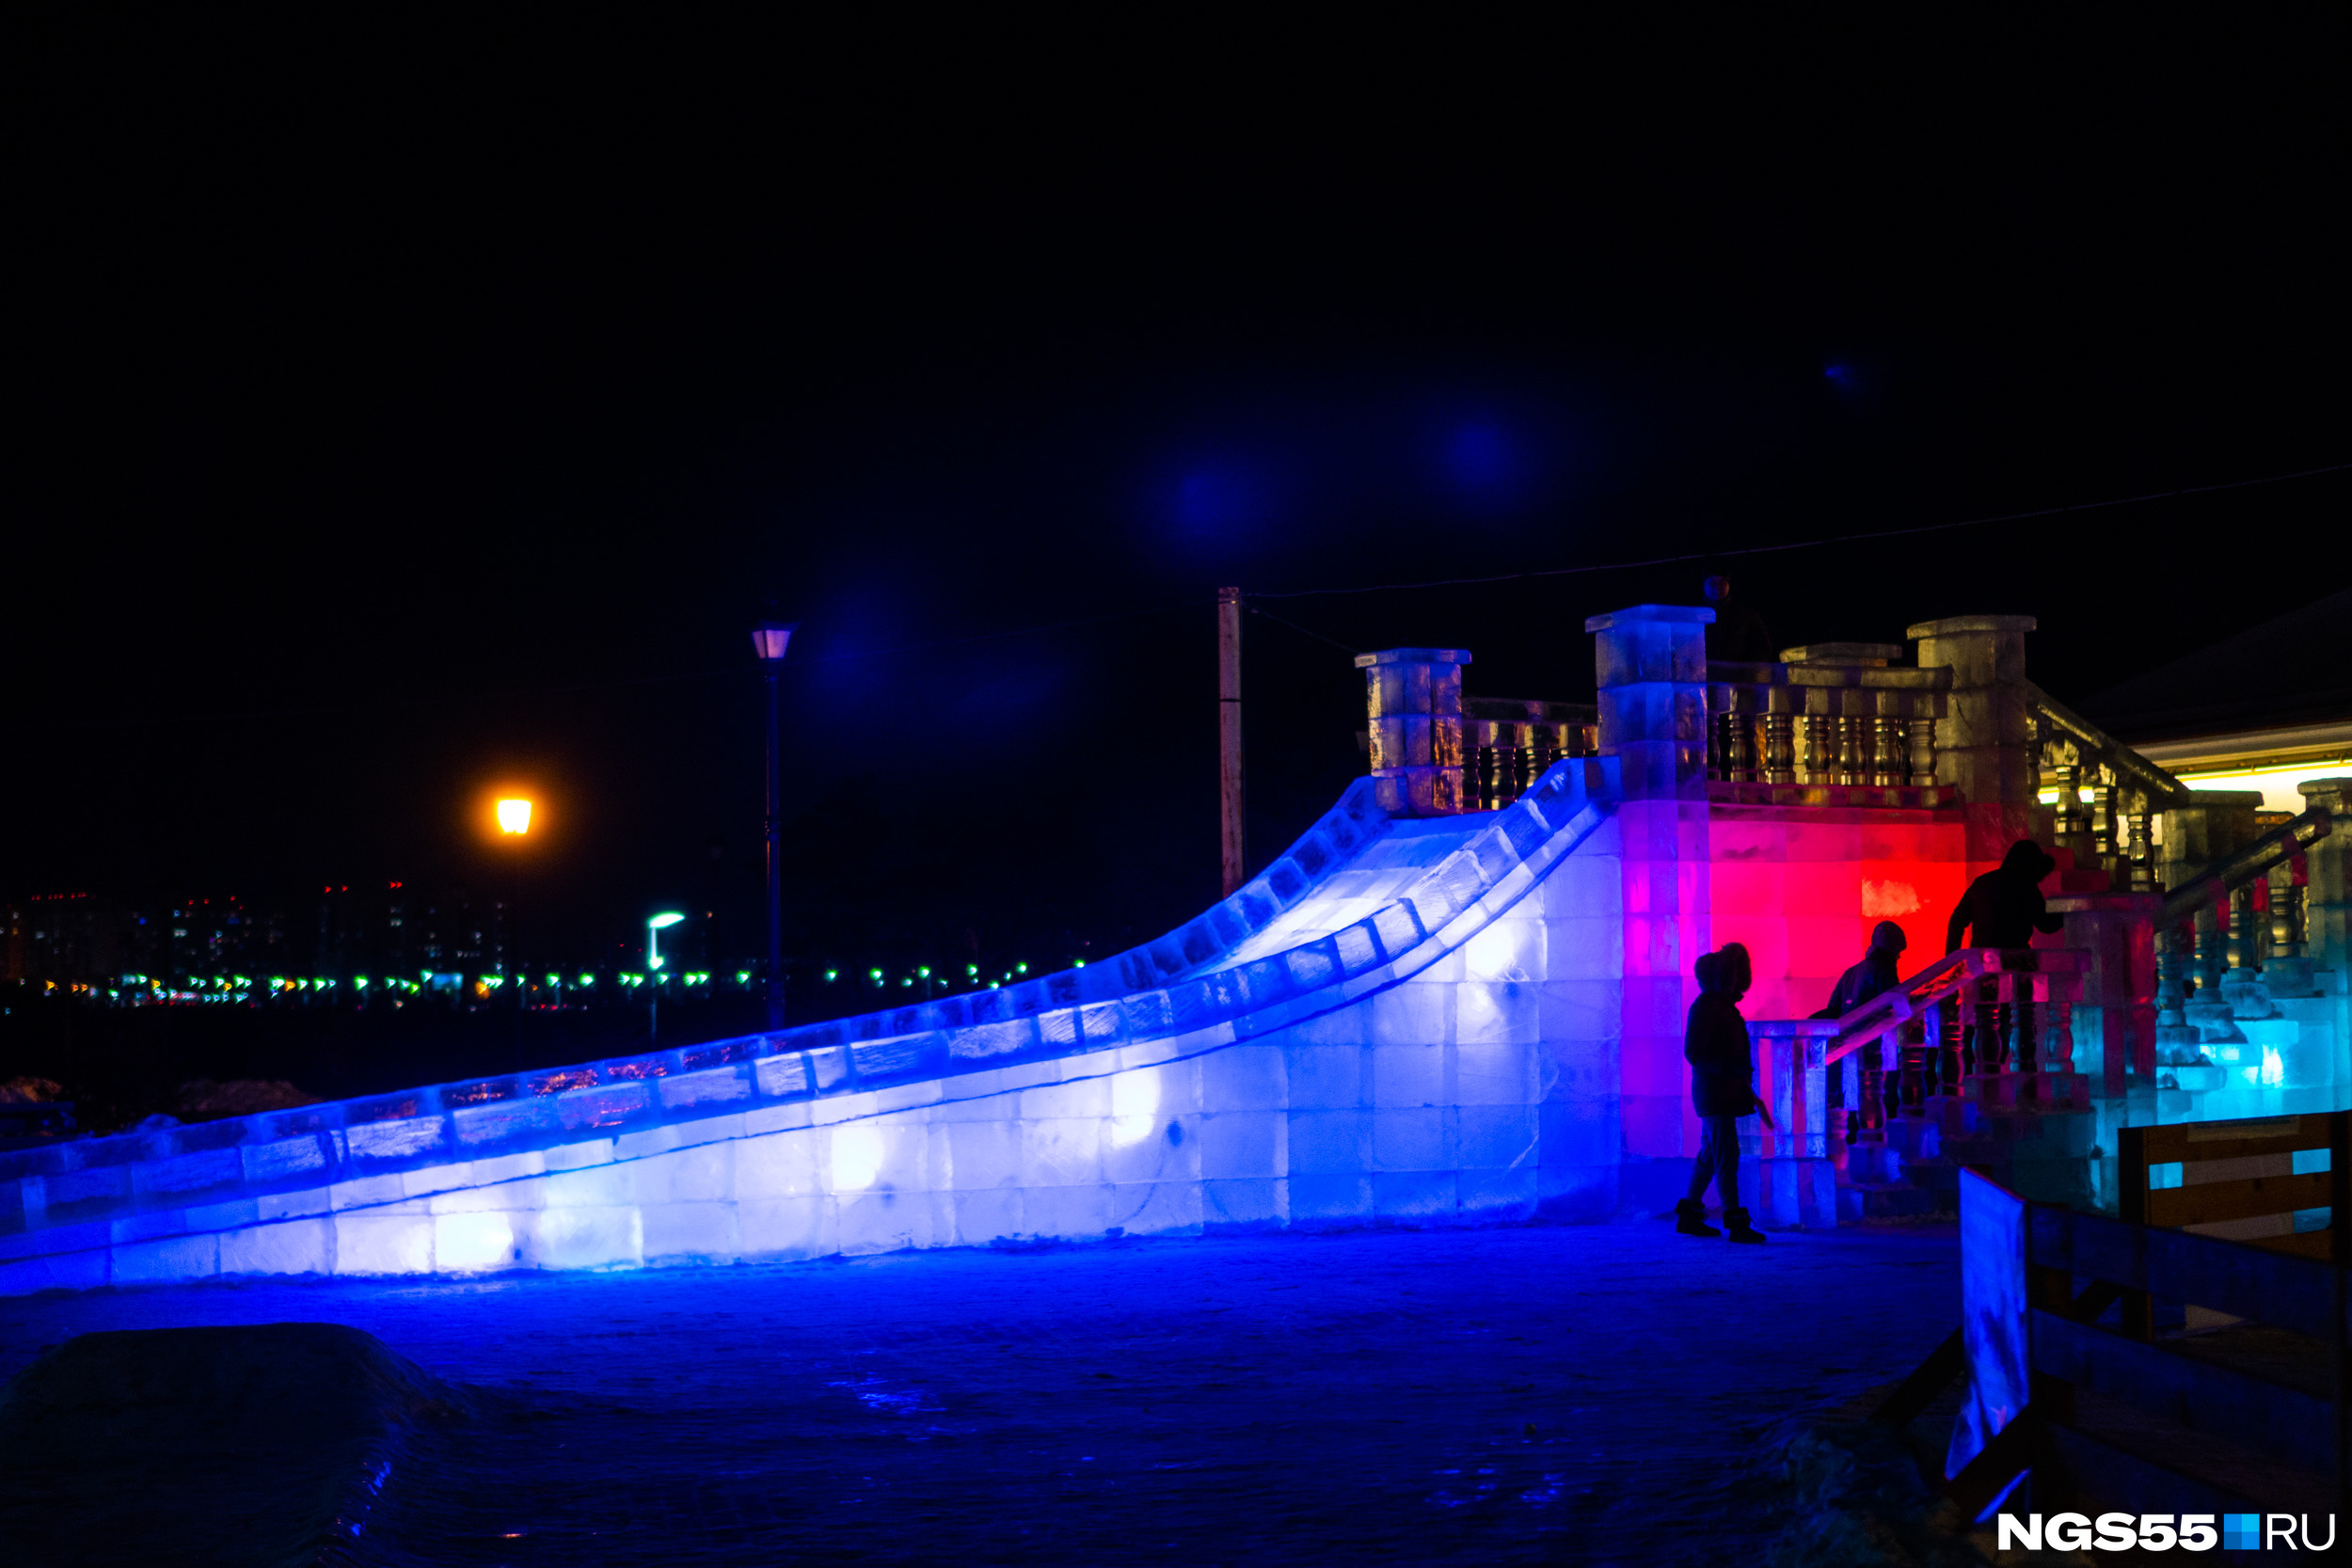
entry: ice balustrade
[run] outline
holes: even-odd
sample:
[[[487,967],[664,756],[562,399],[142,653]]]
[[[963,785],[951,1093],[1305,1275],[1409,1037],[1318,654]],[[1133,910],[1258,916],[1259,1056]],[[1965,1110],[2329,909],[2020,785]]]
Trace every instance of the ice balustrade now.
[[[1829,1090],[1835,1073],[1858,1140],[1878,1142],[1884,1134],[1883,1049],[1880,1041],[1898,1036],[1899,1101],[1908,1110],[1924,1109],[1926,1067],[1933,1055],[1942,1085],[1963,1084],[1969,1096],[1990,1105],[2035,1104],[2045,1110],[2086,1109],[2085,1085],[2074,1068],[2073,1006],[2081,1001],[2091,955],[2078,949],[1963,948],[1834,1020],[1752,1020],[1758,1092],[1780,1127],[1763,1131],[1760,1150],[1767,1159],[1830,1159],[1847,1139],[1842,1118],[1832,1118]],[[1963,1081],[1959,1014],[1970,1018],[1976,1041],[1974,1069]]]
[[[1936,784],[1936,721],[1947,714],[1951,670],[1900,667],[1901,646],[1861,643],[1826,643],[1786,649],[1781,662],[1708,662],[1708,777],[1714,784],[1764,788],[1728,791],[1732,798],[1772,799],[1771,785],[1880,791],[1876,804],[1909,806],[1946,803],[1939,798],[1907,793],[1932,790]]]
[[[2177,778],[2029,683],[2022,684],[2042,787],[2055,792],[2053,832],[2056,844],[2074,851],[2077,864],[2106,870],[2116,889],[2148,893],[2157,887],[2153,825],[2159,815],[2170,809],[2198,807],[2199,797]]]
[[[675,1123],[825,1101],[853,1102],[843,1114],[884,1114],[957,1077],[1030,1067],[1052,1080],[1059,1058],[1168,1060],[1188,1039],[1206,1051],[1272,1032],[1348,1004],[1400,978],[1399,964],[1435,962],[1479,919],[1508,903],[1596,825],[1616,799],[1614,764],[1597,758],[1556,766],[1509,809],[1380,907],[1338,929],[1256,958],[1236,953],[1312,895],[1393,826],[1365,779],[1263,873],[1186,926],[1104,961],[1008,987],[796,1028],[518,1074],[498,1075],[284,1111],[0,1153],[0,1260],[120,1243],[151,1216],[160,1228],[250,1224],[255,1198],[421,1171],[660,1131]]]
[[[1556,761],[1596,755],[1598,752],[1597,705],[1476,696],[1462,695],[1467,771],[1465,793],[1470,809],[1496,810],[1511,804]]]
[[[2201,1033],[2189,1014],[2192,981],[2208,1023],[2220,1023],[2224,1015],[2211,1010],[2245,1005],[2245,995],[2233,1000],[2232,980],[2262,974],[2272,995],[2295,995],[2311,989],[2308,945],[2307,852],[2329,837],[2337,819],[2327,804],[2320,804],[2294,816],[2239,811],[2258,825],[2265,815],[2273,819],[2259,837],[2195,870],[2170,866],[2172,888],[2155,912],[2159,1038],[2169,1066],[2206,1065]],[[2225,809],[2194,808],[2201,816]]]
[[[1835,642],[1785,650],[1783,663],[1708,662],[1708,776],[1714,784],[1762,788],[1719,792],[1725,798],[1781,803],[1931,807],[1955,803],[1954,792],[1936,786],[1936,722],[1947,714],[1952,670],[1899,667],[1900,646]],[[1461,689],[1462,650],[1399,649],[1358,657],[1368,676],[1368,748],[1374,775],[1391,780],[1384,802],[1393,809],[1430,813],[1498,809],[1508,804],[1553,762],[1599,752],[1597,705],[1470,695]],[[1795,786],[1811,794],[1772,794],[1772,786]]]

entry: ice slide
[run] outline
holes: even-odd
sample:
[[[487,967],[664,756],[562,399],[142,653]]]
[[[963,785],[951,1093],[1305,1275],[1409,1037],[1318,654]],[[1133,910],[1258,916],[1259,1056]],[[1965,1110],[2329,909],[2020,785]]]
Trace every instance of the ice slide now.
[[[1623,946],[1614,758],[1562,761],[1505,811],[1418,819],[1387,816],[1365,779],[1263,874],[1188,925],[1108,960],[990,990],[790,1029],[586,1064],[0,1155],[0,1293],[247,1274],[413,1275],[729,1262],[1019,1241],[1378,1224],[1438,1225],[1606,1215],[1615,1204],[1619,1154],[1616,983]]]

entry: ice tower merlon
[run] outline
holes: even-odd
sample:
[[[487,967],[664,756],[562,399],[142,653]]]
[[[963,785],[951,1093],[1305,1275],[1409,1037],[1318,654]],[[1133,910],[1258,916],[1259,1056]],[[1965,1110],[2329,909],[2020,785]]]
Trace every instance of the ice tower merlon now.
[[[1688,1070],[1682,1054],[1684,1012],[1691,995],[1691,965],[1710,944],[1708,907],[1708,825],[1705,631],[1715,612],[1705,608],[1645,605],[1589,619],[1584,629],[1594,635],[1600,754],[1616,762],[1623,798],[1619,807],[1622,948],[1619,1008],[1620,1110],[1626,1153],[1649,1158],[1678,1158],[1695,1151],[1696,1125],[1688,1106]]]

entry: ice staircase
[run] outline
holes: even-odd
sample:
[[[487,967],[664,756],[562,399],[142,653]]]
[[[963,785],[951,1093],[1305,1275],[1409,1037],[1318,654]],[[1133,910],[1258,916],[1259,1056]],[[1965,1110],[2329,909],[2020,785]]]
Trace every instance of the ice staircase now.
[[[1843,1222],[1957,1214],[1959,1170],[1968,1165],[2033,1200],[2111,1211],[2115,1203],[2115,1164],[2121,1127],[2287,1116],[2342,1108],[2352,1092],[2341,1056],[2336,974],[2289,963],[2275,975],[2231,971],[2212,997],[2190,999],[2179,1022],[2160,1025],[2158,1077],[2122,1101],[2091,1101],[2079,1110],[1993,1106],[1960,1095],[1931,1095],[1914,1110],[1889,1115],[1882,1140],[1852,1143],[1837,1173],[1837,1210]],[[2108,893],[2108,873],[2076,864],[2069,849],[2055,850],[2059,864],[2044,891],[2056,896]],[[2077,1027],[2074,1066],[2098,1075],[2096,1031]]]
[[[1837,1167],[1835,1193],[1840,1224],[1957,1216],[1961,1169],[1968,1166],[2042,1201],[2090,1205],[2101,1190],[2097,1161],[2114,1150],[2099,1145],[2099,1117],[2092,1109],[2057,1110],[1990,1103],[1963,1093],[1936,1093],[1886,1114],[1883,1129],[1848,1141]],[[2097,894],[2108,891],[2110,879],[2103,869],[2077,866],[2070,850],[2054,851],[2059,865],[2043,886],[2046,894]],[[1899,1073],[1891,1064],[1885,1078],[1896,1086]],[[2083,1066],[2078,1044],[2076,1068]]]

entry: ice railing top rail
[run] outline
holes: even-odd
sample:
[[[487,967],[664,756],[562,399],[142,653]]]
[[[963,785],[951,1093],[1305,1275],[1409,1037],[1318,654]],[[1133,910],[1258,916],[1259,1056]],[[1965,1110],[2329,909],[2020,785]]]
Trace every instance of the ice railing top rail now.
[[[1909,1032],[1932,1051],[1957,1041],[1944,1009],[1954,1002],[1978,1009],[1979,1026],[1991,1030],[1990,1009],[2028,1003],[2045,1035],[2041,1076],[2056,1083],[2072,1075],[2071,1006],[2081,999],[2093,957],[2088,950],[2070,948],[1962,948],[1835,1019],[1756,1020],[1749,1022],[1759,1091],[1777,1124],[1761,1134],[1765,1157],[1830,1158],[1842,1137],[1843,1118],[1830,1116],[1827,1098],[1829,1073],[1842,1065],[1849,1073],[1846,1105],[1864,1107],[1851,1069],[1855,1052],[1893,1033]],[[1995,1077],[2012,1070],[2012,1063],[1998,1060],[1983,1069]]]
[[[1303,901],[1391,829],[1365,779],[1270,867],[1192,923],[1100,964],[1042,975],[1017,986],[767,1033],[535,1071],[479,1078],[278,1112],[0,1154],[0,1235],[108,1221],[148,1209],[183,1209],[638,1132],[686,1120],[917,1085],[929,1081],[1191,1037],[1202,1051],[1258,1036],[1345,1004],[1437,960],[1519,895],[1618,800],[1614,759],[1565,760],[1379,910],[1340,929],[1273,954],[1217,966],[1254,934]]]
[[[1822,1040],[1824,1064],[1836,1061],[1915,1021],[1928,1026],[1938,1005],[1976,985],[1977,998],[1990,1004],[2078,1002],[2091,958],[2086,950],[2067,948],[1961,948],[1925,967],[1835,1020],[1766,1020],[1750,1022],[1751,1035],[1808,1036]]]

